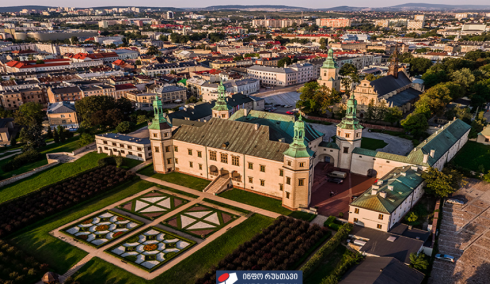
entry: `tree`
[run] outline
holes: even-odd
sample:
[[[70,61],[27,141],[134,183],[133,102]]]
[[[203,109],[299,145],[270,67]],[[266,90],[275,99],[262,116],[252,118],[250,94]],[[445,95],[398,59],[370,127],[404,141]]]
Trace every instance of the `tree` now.
[[[465,184],[467,182],[464,178],[461,173],[454,169],[446,168],[442,171],[440,171],[436,168],[430,167],[428,171],[422,173],[422,177],[426,184],[426,193],[442,198],[448,197],[452,193],[456,191],[460,186]]]
[[[322,50],[326,50],[327,48],[328,40],[325,38],[320,38],[319,45],[320,43],[320,49]]]
[[[53,133],[51,127],[49,126],[47,130],[47,138],[53,138]]]
[[[278,59],[277,66],[281,68],[284,67],[285,64],[290,65],[292,62],[291,58],[286,56],[286,57],[283,58],[279,60]]]
[[[369,74],[365,76],[365,80],[372,81],[376,80],[376,76],[372,74]]]
[[[319,108],[315,106],[316,102],[314,102],[314,99],[316,91],[319,87],[319,84],[315,81],[311,82],[309,82],[305,83],[303,87],[301,87],[300,92],[300,99],[301,100],[297,101],[296,107],[307,113],[313,113],[315,109]]]
[[[56,129],[53,131],[53,138],[55,143],[59,143],[60,142],[58,133]]]
[[[160,52],[156,46],[150,45],[152,46],[149,46],[146,54],[151,55],[156,55],[160,54]]]
[[[193,95],[189,97],[186,101],[186,103],[195,103],[199,101],[196,97],[196,96]]]
[[[119,167],[123,165],[124,161],[123,157],[119,156],[115,156],[117,157],[114,157],[115,162],[117,167]]]
[[[127,133],[131,131],[131,127],[132,127],[131,123],[128,121],[122,121],[117,125],[116,130],[119,133]]]
[[[478,133],[479,133],[483,130],[487,123],[486,119],[484,116],[484,112],[482,111],[478,113],[473,121],[471,121],[471,129],[469,134],[469,138],[477,138]]]
[[[422,133],[426,131],[429,125],[427,119],[425,115],[420,113],[410,113],[405,119],[401,121],[401,124],[405,131],[409,132],[415,137],[419,137],[423,134]]]
[[[399,108],[395,106],[396,107],[392,107],[388,108],[386,112],[384,117],[384,121],[389,123],[392,125],[396,122],[400,120],[403,116],[403,112]]]
[[[413,212],[409,212],[405,217],[405,218],[409,223],[413,223],[413,222],[417,221],[418,217],[415,212],[411,211]]]
[[[123,113],[120,109],[115,108],[107,111],[105,122],[105,125],[108,126],[116,127],[117,126],[122,122],[124,118],[124,114]]]
[[[368,106],[365,117],[368,120],[373,120],[375,116],[375,108],[374,101],[375,100],[371,99],[368,105]]]
[[[452,72],[451,76],[451,80],[457,84],[461,85],[463,88],[468,89],[472,85],[475,80],[475,76],[474,76],[469,68],[463,68],[463,69]]]
[[[77,43],[79,41],[78,38],[79,37],[73,36],[70,38],[70,42],[73,44]]]
[[[440,116],[444,114],[447,104],[452,101],[451,91],[448,87],[441,83],[427,90],[415,104],[415,108],[422,107],[428,107],[431,113]],[[424,114],[426,114],[426,109],[424,109]]]
[[[410,259],[410,267],[414,268],[418,270],[424,270],[428,268],[429,263],[425,256],[426,255],[422,253],[414,254],[416,253],[411,253],[409,257]]]
[[[430,59],[422,58],[414,58],[410,60],[410,74],[413,75],[419,75],[423,74],[432,66],[432,62]]]
[[[137,60],[134,62],[136,63],[134,64],[138,66],[142,64],[141,60]]]
[[[235,61],[239,61],[244,60],[243,56],[241,55],[237,55],[232,59]]]
[[[57,130],[59,137],[59,139],[61,143],[65,142],[66,138],[64,131],[64,128],[60,125],[58,125]]]
[[[162,41],[168,41],[168,36],[162,34],[162,35],[159,36],[159,40]]]
[[[117,99],[115,104],[115,108],[119,109],[124,114],[129,114],[133,112],[134,111],[134,107],[132,102],[129,99],[125,98],[120,98],[118,99]]]
[[[14,133],[11,138],[10,145],[13,147],[17,145],[17,138],[18,134],[16,133]]]
[[[17,124],[25,126],[36,125],[41,125],[45,114],[42,110],[42,105],[38,103],[32,102],[27,102],[29,103],[22,104],[19,108],[14,115],[16,125]]]
[[[84,132],[86,133],[82,133],[78,142],[79,147],[82,147],[89,144],[93,143],[95,140],[95,136],[88,133]]]
[[[341,81],[343,86],[346,91],[346,95],[350,93],[351,85],[353,83],[358,83],[359,81],[359,77],[357,68],[353,65],[349,63],[346,63],[341,67],[339,71],[339,75],[341,76]]]
[[[20,132],[19,139],[22,143],[26,143],[23,149],[24,152],[32,148],[35,149],[45,146],[46,144],[43,137],[42,136],[42,125],[33,124],[23,128]]]
[[[36,59],[36,64],[44,64],[45,62],[43,60],[39,59],[37,61]]]
[[[0,106],[0,118],[4,118],[13,117],[13,112],[10,110],[6,110],[4,107]]]

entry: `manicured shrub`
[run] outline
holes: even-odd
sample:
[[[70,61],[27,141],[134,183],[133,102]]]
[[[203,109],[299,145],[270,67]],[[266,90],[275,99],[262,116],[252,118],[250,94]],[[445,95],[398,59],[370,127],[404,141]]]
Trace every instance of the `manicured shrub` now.
[[[5,172],[11,171],[19,168],[26,164],[32,163],[38,161],[42,159],[44,159],[45,156],[41,154],[31,147],[30,149],[21,154],[18,155],[4,165],[2,166],[2,170]]]

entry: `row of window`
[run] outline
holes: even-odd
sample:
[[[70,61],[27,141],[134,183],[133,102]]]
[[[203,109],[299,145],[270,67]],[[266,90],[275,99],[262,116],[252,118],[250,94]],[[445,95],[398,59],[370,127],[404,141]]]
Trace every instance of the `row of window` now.
[[[359,208],[355,208],[354,212],[355,214],[359,214],[360,210]],[[379,214],[378,218],[379,220],[383,220],[384,215],[383,214]]]
[[[119,152],[122,154],[125,154],[125,151],[124,150],[120,150]],[[132,155],[134,154],[130,151],[128,151],[128,155]],[[138,157],[143,157],[142,154],[137,154]],[[118,152],[118,150],[119,149],[113,149],[114,152]],[[109,148],[108,147],[104,147],[105,150],[109,150]]]
[[[382,225],[381,224],[377,224],[377,228],[380,229],[382,229]],[[358,218],[354,218],[354,223],[357,223],[358,222]]]
[[[135,147],[134,146],[135,150],[141,151],[144,149],[141,147]],[[127,147],[127,149],[133,149],[133,146],[130,145],[126,145]],[[120,143],[119,146],[121,148],[125,148],[125,145],[124,144]],[[108,142],[109,141],[103,140],[103,144],[108,145],[109,145]],[[112,146],[116,146],[117,148],[117,143],[113,142],[111,142]],[[151,150],[150,146],[149,148],[148,146],[148,150]],[[156,149],[157,150],[158,148],[159,147],[155,147]],[[157,152],[158,152],[158,151],[154,151]]]

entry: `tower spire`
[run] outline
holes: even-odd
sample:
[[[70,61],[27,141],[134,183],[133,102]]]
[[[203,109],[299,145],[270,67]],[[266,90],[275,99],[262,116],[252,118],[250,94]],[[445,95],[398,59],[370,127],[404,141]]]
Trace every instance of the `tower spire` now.
[[[359,124],[359,121],[357,117],[357,101],[353,93],[351,93],[351,95],[347,102],[347,108],[345,117],[342,120],[337,126],[338,127],[345,129],[360,129],[364,128]]]
[[[162,102],[159,96],[157,94],[153,102],[154,117],[150,126],[148,127],[151,129],[162,129],[163,126],[165,128],[170,125],[166,119],[165,120],[163,109]],[[164,126],[165,123],[168,126]]]
[[[293,141],[290,145],[288,149],[283,154],[291,157],[298,158],[309,157],[313,155],[313,153],[307,146],[305,138],[305,124],[302,118],[301,113],[300,115],[294,124],[294,134]]]
[[[335,69],[339,67],[334,59],[333,54],[333,49],[329,49],[328,53],[328,57],[327,58],[324,62],[322,68],[331,69]]]
[[[214,106],[212,109],[214,111],[218,112],[222,112],[224,111],[229,112],[231,109],[230,105],[229,107],[226,100],[226,89],[221,80],[220,83],[218,86],[218,97]],[[222,115],[219,115],[219,117],[222,117]],[[228,118],[228,116],[225,117]]]

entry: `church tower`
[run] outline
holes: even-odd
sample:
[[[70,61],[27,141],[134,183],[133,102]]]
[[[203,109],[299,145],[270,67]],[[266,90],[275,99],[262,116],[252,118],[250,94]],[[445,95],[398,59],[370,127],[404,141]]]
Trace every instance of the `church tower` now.
[[[167,121],[164,116],[161,99],[156,95],[153,103],[154,115],[152,122],[149,126],[149,132],[153,159],[154,171],[160,173],[167,173],[174,170],[174,162],[172,142],[172,127]]]
[[[330,90],[335,89],[340,92],[340,80],[338,77],[338,73],[339,69],[337,64],[333,56],[333,51],[331,48],[328,52],[328,56],[326,60],[324,61],[323,65],[320,69],[320,79],[316,82],[318,82],[320,86],[327,86]]]
[[[308,148],[305,139],[305,124],[300,114],[299,118],[294,124],[294,138],[288,149],[284,152],[283,175],[284,180],[282,185],[283,191],[282,205],[287,208],[291,209],[293,208],[306,207],[309,205],[311,197],[310,195],[313,178],[313,170],[310,171],[310,166],[313,161],[314,152]]]
[[[395,47],[395,49],[392,57],[387,75],[391,75],[396,78],[398,77],[399,64],[398,57],[398,44],[396,44]]]
[[[218,97],[214,107],[212,109],[212,117],[214,118],[218,118],[227,119],[230,117],[230,113],[231,107],[227,105],[226,98],[226,92],[225,94],[226,89],[222,82],[223,81],[221,81],[218,87]]]
[[[339,147],[339,160],[338,167],[345,169],[350,169],[351,167],[352,151],[357,147],[361,148],[362,128],[363,128],[359,123],[359,121],[356,115],[357,109],[357,102],[355,98],[353,92],[347,102],[347,109],[346,116],[342,120],[337,126],[336,143]]]

